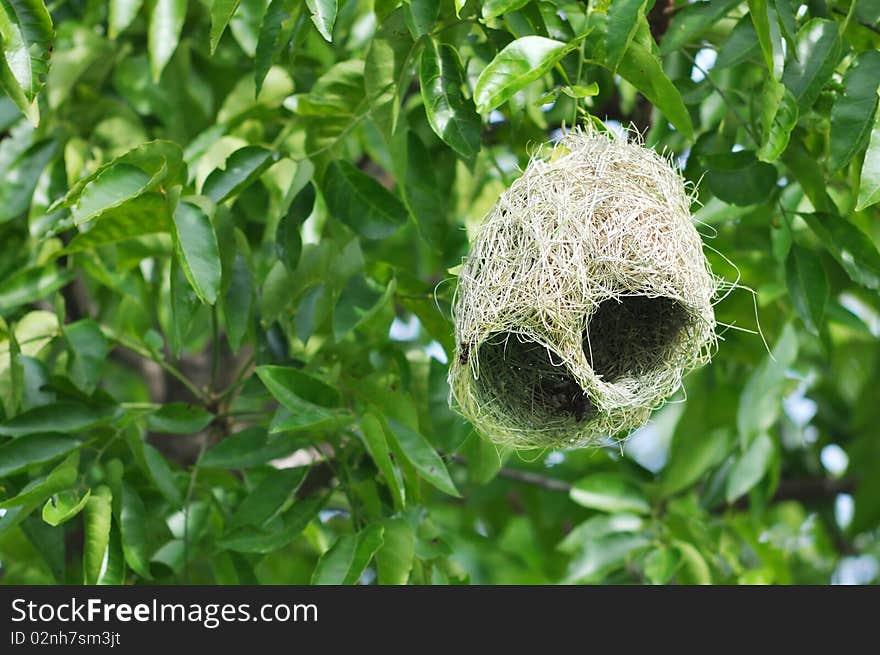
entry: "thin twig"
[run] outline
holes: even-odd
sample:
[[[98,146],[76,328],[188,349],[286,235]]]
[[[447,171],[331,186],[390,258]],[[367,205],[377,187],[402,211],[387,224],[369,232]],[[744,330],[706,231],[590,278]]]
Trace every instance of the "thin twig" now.
[[[211,318],[212,338],[212,353],[209,392],[211,393],[215,392],[218,371],[219,367],[219,352],[220,346],[217,308],[215,304],[212,308]]]
[[[208,440],[204,439],[200,448],[199,454],[194,464],[190,477],[186,496],[183,508],[184,524],[184,580],[189,585],[189,522],[190,504],[194,490],[198,471],[201,460],[207,448]]]
[[[752,138],[756,145],[760,145],[761,141],[756,135],[751,126],[747,121],[740,116],[736,108],[735,104],[730,101],[726,94],[711,77],[710,72],[704,69],[696,62],[695,58],[686,51],[682,50],[683,55],[692,62],[693,66],[703,73],[705,79],[721,97],[724,102],[731,111],[734,116]]]
[[[871,24],[860,19],[856,19],[856,23],[865,28],[877,34],[880,34],[880,27]],[[833,8],[832,12],[837,14],[843,16],[847,17],[847,22],[849,21],[850,17],[849,13],[837,8]],[[851,6],[851,11],[855,6],[855,0]],[[846,25],[846,22],[843,24]]]
[[[195,397],[207,404],[211,400],[206,393],[199,389],[181,372],[162,358],[155,357],[152,352],[129,340],[124,336],[105,326],[102,326],[102,331],[112,340],[121,346],[135,353],[145,359],[155,362],[164,370],[180,382]]]
[[[501,468],[498,473],[498,477],[504,478],[536,486],[553,491],[558,491],[567,492],[573,487],[570,483],[566,481],[548,477],[535,473],[515,469],[505,468]],[[458,454],[452,454],[450,457],[452,461],[458,464],[466,466],[468,462],[467,458]]]
[[[796,500],[804,502],[824,500],[835,496],[840,493],[853,493],[857,486],[857,480],[853,478],[831,479],[820,477],[785,480],[781,481],[773,497],[773,502],[789,500]],[[553,491],[559,491],[568,493],[574,486],[567,481],[517,469],[501,468],[496,476]],[[723,510],[729,507],[743,508],[748,506],[748,497],[744,498],[730,506],[722,505],[716,509]],[[450,459],[455,463],[466,466],[468,462],[467,458],[458,454],[451,454]]]
[[[226,389],[219,393],[218,398],[222,399],[225,398],[230,394],[248,379],[247,376],[256,360],[255,355],[251,354],[244,364],[242,366],[234,381]]]

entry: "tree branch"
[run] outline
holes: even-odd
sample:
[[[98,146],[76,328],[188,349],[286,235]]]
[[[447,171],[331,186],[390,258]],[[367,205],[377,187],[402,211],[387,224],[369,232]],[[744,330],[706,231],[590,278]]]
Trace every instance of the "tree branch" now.
[[[791,479],[781,481],[773,497],[773,502],[792,500],[804,502],[815,502],[830,499],[841,493],[854,493],[858,481],[854,478],[832,479],[820,477]],[[744,497],[732,505],[739,508],[748,506],[748,500]]]
[[[854,493],[858,483],[856,478],[831,479],[819,477],[782,480],[771,502],[779,502],[787,500],[795,500],[803,502],[816,502],[830,499],[841,493]],[[519,469],[501,468],[496,476],[553,491],[569,492],[573,485],[566,481]],[[749,502],[746,496],[731,505],[722,505],[715,509],[721,511],[729,507],[741,509],[748,507]],[[456,464],[467,465],[468,461],[463,455],[453,454],[450,458]]]
[[[497,475],[499,477],[536,486],[553,491],[561,491],[567,493],[571,490],[572,485],[566,481],[543,476],[535,473],[507,468],[502,468]]]

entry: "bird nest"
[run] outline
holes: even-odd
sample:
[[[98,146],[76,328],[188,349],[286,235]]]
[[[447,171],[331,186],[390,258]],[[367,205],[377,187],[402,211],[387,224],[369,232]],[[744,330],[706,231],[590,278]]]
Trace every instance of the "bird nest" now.
[[[485,218],[461,270],[454,305],[457,351],[449,369],[450,404],[492,441],[517,447],[579,447],[605,436],[616,436],[640,426],[680,385],[683,373],[708,361],[716,345],[713,303],[719,282],[710,269],[690,215],[691,195],[681,175],[661,155],[624,136],[606,135],[591,129],[567,132],[548,156],[533,158],[520,178],[501,196]]]

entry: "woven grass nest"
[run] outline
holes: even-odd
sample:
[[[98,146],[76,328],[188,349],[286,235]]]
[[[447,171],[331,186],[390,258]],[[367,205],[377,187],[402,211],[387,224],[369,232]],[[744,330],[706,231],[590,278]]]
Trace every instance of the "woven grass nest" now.
[[[702,241],[690,218],[691,195],[681,175],[663,157],[627,136],[606,135],[592,129],[568,131],[548,156],[534,158],[517,181],[501,195],[484,220],[461,269],[454,305],[457,351],[449,369],[450,404],[492,441],[517,447],[581,447],[599,438],[620,436],[639,426],[679,387],[684,373],[708,361],[716,345],[713,303],[719,285],[703,253]]]

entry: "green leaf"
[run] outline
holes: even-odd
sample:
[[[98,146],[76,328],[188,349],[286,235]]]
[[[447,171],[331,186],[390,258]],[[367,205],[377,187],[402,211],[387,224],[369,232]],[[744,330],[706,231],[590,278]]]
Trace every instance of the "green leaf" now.
[[[157,140],[141,144],[98,168],[95,172],[76,182],[64,198],[50,206],[47,211],[54,211],[62,207],[70,207],[75,222],[78,226],[102,216],[104,212],[117,208],[161,185],[168,187],[182,183],[186,177],[183,152],[179,145],[168,141]]]
[[[278,161],[278,154],[274,152],[259,146],[246,146],[234,152],[227,158],[223,168],[219,168],[213,171],[205,181],[202,192],[215,203],[219,204],[237,195],[244,189],[255,181],[271,166]]]
[[[265,475],[260,482],[243,500],[229,520],[230,529],[247,525],[260,526],[268,522],[280,513],[284,512],[295,499],[295,494],[303,482],[308,472],[308,467],[293,468],[272,470]]]
[[[110,345],[97,323],[90,319],[84,319],[63,327],[63,333],[68,345],[68,373],[72,382],[85,393],[90,394],[94,392],[103,373],[103,369],[106,358],[110,350]]]
[[[21,523],[21,530],[48,565],[57,584],[65,584],[67,577],[65,531],[55,529],[44,522],[32,516],[28,516]]]
[[[287,455],[294,451],[311,443],[308,437],[296,435],[286,435],[270,436],[265,428],[250,428],[230,435],[207,451],[201,461],[201,467],[241,469],[262,465]]]
[[[26,513],[30,513],[29,505],[35,508],[53,494],[66,490],[73,486],[77,478],[79,459],[79,452],[75,451],[61,463],[45,476],[31,480],[18,494],[0,503],[0,509],[6,509],[23,506]]]
[[[296,32],[300,14],[300,5],[292,0],[271,0],[261,22],[255,54],[254,71],[255,95],[259,96],[266,77],[270,69],[281,53],[285,46],[289,45]]]
[[[647,554],[644,560],[644,568],[645,576],[651,584],[660,585],[666,584],[671,578],[679,564],[679,557],[673,549],[665,546],[659,546]]]
[[[302,239],[300,233],[301,223],[289,214],[282,218],[277,227],[275,244],[276,248],[276,253],[279,259],[290,273],[295,273],[302,251]],[[312,185],[308,185],[306,188],[313,189]]]
[[[341,585],[348,576],[352,566],[358,540],[356,535],[341,535],[335,542],[321,557],[312,573],[311,584],[316,585]]]
[[[96,488],[89,498],[84,511],[83,578],[84,584],[91,585],[97,584],[108,555],[112,515],[112,493],[108,486],[101,485]]]
[[[16,334],[15,327],[8,332],[8,361],[9,383],[11,387],[10,393],[2,395],[2,402],[7,417],[13,418],[19,411],[26,399],[25,395],[27,391],[25,379],[25,363],[29,361],[23,358]]]
[[[401,8],[391,13],[381,24],[370,44],[366,54],[364,72],[364,83],[372,117],[386,138],[390,137],[396,128],[399,116],[401,99],[406,89],[411,72],[410,60],[415,47],[404,18],[405,10]]]
[[[437,135],[463,158],[470,159],[479,151],[481,122],[471,100],[466,99],[462,91],[464,80],[462,65],[458,52],[450,45],[429,39],[423,47],[420,62],[419,73],[422,96],[429,124]]]
[[[719,50],[714,68],[719,70],[737,65],[748,60],[760,52],[760,46],[755,29],[750,17],[746,15],[739,20]]]
[[[424,145],[421,138],[417,133],[410,131],[407,135],[406,158],[403,189],[405,201],[417,223],[420,232],[427,242],[440,251],[449,238],[449,228],[448,219],[450,199],[438,182],[438,176],[443,174],[436,160]]]
[[[405,495],[399,475],[392,462],[384,430],[380,420],[374,413],[367,413],[360,420],[361,433],[368,452],[381,473],[390,492],[396,509],[403,509],[405,505]]]
[[[224,296],[222,309],[227,339],[233,352],[237,352],[248,330],[252,318],[254,296],[252,275],[245,259],[242,255],[237,253],[234,258],[230,276],[230,283]]]
[[[149,474],[155,484],[158,491],[170,502],[175,506],[180,506],[184,501],[174,479],[174,476],[163,455],[154,447],[144,442],[143,447],[143,457]]]
[[[793,0],[773,0],[773,4],[781,32],[787,43],[790,52],[793,57],[797,57],[797,24],[795,11],[796,7]]]
[[[477,80],[474,92],[474,98],[478,113],[487,114],[505,102],[518,91],[541,77],[555,65],[571,48],[569,44],[535,35],[516,39],[495,56],[482,72]]]
[[[187,279],[178,261],[179,257],[172,258],[169,274],[170,279],[169,286],[171,305],[171,324],[167,334],[170,347],[175,356],[180,357],[186,337],[192,326],[192,322],[202,302],[196,293],[192,284]]]
[[[791,92],[798,101],[799,109],[803,113],[813,105],[825,84],[830,80],[841,54],[841,42],[837,22],[814,18],[802,27],[798,34],[797,58],[791,57],[787,60],[781,81]]]
[[[680,424],[677,428],[669,461],[662,473],[661,491],[664,496],[671,496],[689,487],[700,479],[710,468],[718,463],[727,452],[730,439],[726,430],[713,430],[707,433]]]
[[[877,91],[880,84],[880,51],[870,50],[859,54],[846,73],[844,80],[844,91],[836,97],[831,112],[829,168],[835,172],[846,166],[859,150],[865,146],[870,136],[878,103]]]
[[[316,197],[315,186],[309,181],[294,197],[287,212],[278,225],[275,237],[275,244],[277,256],[291,273],[296,271],[302,251],[302,240],[300,232],[302,224],[312,212]]]
[[[218,545],[223,548],[237,552],[248,553],[267,553],[281,549],[296,538],[318,513],[325,503],[326,498],[309,498],[295,503],[281,518],[280,524],[273,525],[273,529],[268,527],[260,528],[247,527],[219,540]]]
[[[210,218],[198,205],[180,200],[173,214],[175,243],[181,268],[189,283],[203,303],[214,304],[220,289],[222,271],[216,234]]]
[[[573,485],[569,493],[570,498],[579,505],[610,513],[623,512],[648,513],[650,509],[650,504],[638,488],[624,477],[614,473],[597,473],[581,479]]]
[[[822,212],[832,212],[836,213],[837,209],[833,200],[827,192],[827,184],[823,169],[819,164],[816,157],[809,153],[799,139],[790,140],[789,146],[784,154],[783,161],[792,173],[815,209]]]
[[[693,137],[693,127],[691,119],[678,90],[666,75],[657,57],[649,49],[634,41],[627,50],[619,64],[617,71],[619,75],[635,87],[652,103],[661,110],[669,121],[688,138]]]
[[[323,195],[331,214],[366,239],[384,239],[398,230],[408,220],[408,213],[404,205],[373,178],[358,169],[348,161],[335,160],[330,163],[325,174],[322,187]]]
[[[68,401],[63,401],[52,404],[35,408],[20,414],[12,419],[0,424],[0,435],[15,437],[20,437],[33,434],[51,432],[66,433],[79,432],[109,422],[113,414],[112,410],[106,407],[96,408]]]
[[[384,527],[380,524],[371,524],[356,535],[341,535],[334,544],[320,559],[313,573],[311,584],[322,585],[349,585],[357,582],[376,552],[383,544],[383,536]]]
[[[853,281],[871,289],[880,289],[880,253],[867,235],[842,217],[823,213],[801,215],[803,219],[825,247],[844,269]]]
[[[22,306],[40,300],[67,285],[75,276],[74,272],[68,269],[59,269],[51,265],[47,267],[26,269],[11,275],[0,281],[0,315],[5,315]]]
[[[104,558],[96,584],[118,586],[122,585],[125,581],[126,572],[124,555],[118,526],[111,525],[111,529],[108,543]]]
[[[712,584],[711,572],[704,558],[697,549],[691,544],[687,542],[678,540],[673,543],[681,556],[681,564],[680,569],[687,569],[692,579],[687,581],[690,583],[705,585]]]
[[[729,153],[710,155],[705,158],[709,170],[706,176],[707,184],[712,193],[721,200],[728,203],[743,206],[766,202],[777,182],[777,172],[773,165],[759,161],[753,151],[740,151]]]
[[[210,53],[213,55],[228,24],[240,4],[240,0],[213,0],[210,12],[211,17],[210,40]]]
[[[356,537],[357,541],[350,566],[347,574],[340,584],[349,585],[357,583],[368,565],[383,544],[383,540],[384,526],[380,524],[373,524],[360,531]]]
[[[565,583],[586,583],[600,580],[604,574],[613,570],[623,565],[629,557],[651,545],[651,540],[641,534],[615,533],[587,542],[581,554],[572,560],[565,576]]]
[[[606,67],[614,73],[617,69],[625,53],[632,43],[640,23],[645,20],[645,11],[648,0],[621,0],[609,4],[605,42],[606,58]]]
[[[163,71],[177,48],[187,10],[187,0],[153,0],[149,18],[148,37],[148,48],[152,78],[155,84],[159,81]]]
[[[630,533],[639,532],[644,528],[645,520],[641,517],[631,514],[613,514],[609,515],[598,515],[586,520],[574,528],[557,546],[557,550],[569,554],[573,554],[582,550],[585,544],[589,541],[597,539],[610,534],[626,532]]]
[[[697,39],[705,30],[713,25],[729,12],[733,6],[739,4],[739,0],[714,0],[694,2],[675,12],[663,37],[659,53],[664,56],[680,49],[685,45]]]
[[[734,465],[727,480],[726,493],[726,500],[730,504],[746,493],[763,478],[773,457],[774,449],[773,441],[768,434],[764,433],[755,438],[741,458]]]
[[[295,368],[278,366],[265,365],[257,367],[256,371],[260,379],[271,393],[284,405],[293,410],[303,399],[319,407],[340,407],[342,400],[339,391],[326,383],[315,377]]]
[[[101,172],[90,185],[86,187],[73,209],[73,213],[77,224],[81,224],[102,211],[113,207],[142,193],[150,183],[151,176],[135,165],[124,163],[120,163]]]
[[[424,436],[407,426],[392,419],[388,419],[389,430],[387,434],[405,458],[410,462],[426,481],[445,493],[457,497],[461,496],[449,475],[448,471],[443,461]]]
[[[54,398],[54,393],[47,389],[49,382],[49,373],[41,361],[17,352],[17,348],[13,347],[10,353],[13,359],[10,368],[11,383],[13,387],[13,395],[9,400],[14,403],[14,408],[7,411],[7,415],[11,417],[18,413],[19,408],[26,410],[52,402]],[[15,342],[14,338],[10,341]]]
[[[286,407],[278,411],[269,426],[269,432],[273,435],[280,433],[290,433],[308,430],[319,430],[335,428],[346,421],[346,414],[342,412],[331,412],[302,401],[296,411]]]
[[[165,567],[175,574],[179,574],[183,569],[186,562],[185,560],[186,550],[182,539],[177,538],[169,540],[163,545],[151,556],[150,561],[161,565]]]
[[[341,341],[348,333],[366,323],[378,313],[381,309],[389,304],[396,290],[396,283],[393,279],[382,293],[369,285],[366,276],[358,274],[350,278],[343,289],[338,301],[334,309],[333,322],[333,333],[336,341]]]
[[[19,360],[23,366],[27,364],[27,360],[38,356],[52,341],[59,333],[59,321],[56,314],[43,310],[36,310],[27,313],[15,323],[11,335],[3,335],[5,323],[0,322],[0,375],[9,363],[8,355],[13,353],[17,349],[10,342],[17,341],[20,354]],[[50,401],[51,397],[47,398],[36,389],[30,389],[31,398]],[[21,396],[23,400],[27,390],[26,388]],[[39,366],[38,362],[33,366]]]
[[[337,0],[306,0],[306,5],[310,13],[310,18],[319,32],[326,41],[331,42],[333,29],[337,14]]]
[[[142,577],[150,580],[147,534],[147,510],[142,500],[133,487],[127,484],[123,484],[119,518],[122,548],[125,561],[132,570]]]
[[[108,34],[111,39],[115,39],[131,25],[141,8],[144,0],[110,0],[108,7]]]
[[[786,280],[793,304],[798,314],[810,332],[818,336],[823,320],[829,294],[828,280],[821,260],[815,252],[802,247],[795,243],[791,247],[786,263]]]
[[[214,420],[215,416],[200,406],[176,402],[163,405],[159,410],[149,415],[147,423],[149,430],[153,432],[177,434],[190,434],[198,432],[206,428]]]
[[[768,0],[748,0],[749,14],[754,25],[762,53],[769,72],[774,80],[778,78],[783,66],[781,47],[779,43],[779,30],[775,22],[771,25]]]
[[[748,444],[759,435],[766,434],[778,419],[781,409],[782,388],[786,371],[793,363],[797,354],[798,344],[796,332],[790,323],[785,326],[773,351],[752,374],[746,383],[741,395],[737,415],[737,425],[742,443]]]
[[[481,9],[483,20],[489,20],[519,9],[528,3],[531,0],[483,0]]]
[[[32,198],[40,176],[56,152],[57,145],[54,139],[33,144],[17,156],[15,160],[6,167],[0,167],[4,179],[0,184],[0,223],[17,218],[27,211],[31,204]]]
[[[21,95],[29,102],[34,101],[43,84],[43,79],[49,68],[49,59],[52,51],[54,34],[52,20],[44,3],[40,0],[1,0],[0,5],[0,44],[4,61],[4,67],[8,67],[18,88],[12,88],[11,80],[3,79],[3,87],[14,101]],[[18,106],[27,115],[26,107]]]
[[[31,125],[35,127],[39,125],[40,115],[38,99],[28,100],[10,68],[6,58],[3,54],[5,50],[2,33],[0,35],[0,88],[4,93],[0,98],[8,98],[17,109],[29,120]],[[7,526],[12,524],[11,520],[6,522]],[[24,517],[15,520],[20,522]]]
[[[137,238],[150,234],[170,231],[171,221],[167,199],[159,192],[148,192],[124,203],[120,206],[101,211],[100,220],[90,223],[68,243],[63,252],[68,254],[96,249],[101,246]]]
[[[292,189],[296,189],[296,181],[302,179],[302,186],[296,190],[289,203],[285,218],[297,225],[300,226],[307,220],[314,210],[316,199],[316,190],[311,178],[314,168],[310,165],[306,167],[300,166],[297,170],[297,172]]]
[[[877,111],[871,133],[869,144],[865,154],[862,166],[858,198],[856,210],[861,211],[880,201],[880,111]]]
[[[18,472],[32,465],[40,464],[51,461],[66,454],[80,446],[80,441],[70,436],[47,434],[36,434],[18,438],[0,447],[0,479]]]
[[[383,543],[375,555],[378,581],[382,585],[402,585],[406,584],[413,566],[415,551],[415,535],[407,522],[403,519],[388,519],[383,522]]]
[[[799,114],[797,101],[788,89],[774,80],[772,84],[773,90],[765,90],[761,116],[763,140],[757,155],[762,162],[773,162],[785,151],[788,145],[791,132],[797,123]]]
[[[419,38],[427,35],[436,21],[439,13],[440,5],[439,0],[407,0],[404,6],[406,14],[406,21],[411,33],[414,38]]]
[[[8,64],[5,56],[0,56],[0,90],[5,91],[3,98],[8,97],[23,115],[24,114],[33,126],[39,125],[40,115],[38,98],[30,101],[25,97],[25,95]],[[0,34],[0,51],[4,50],[3,38]],[[12,525],[8,521],[7,525]]]
[[[55,527],[64,523],[77,515],[85,506],[89,499],[91,494],[91,490],[87,490],[82,496],[77,492],[73,490],[67,490],[54,495],[46,501],[42,511],[42,517],[45,522],[51,526]]]

